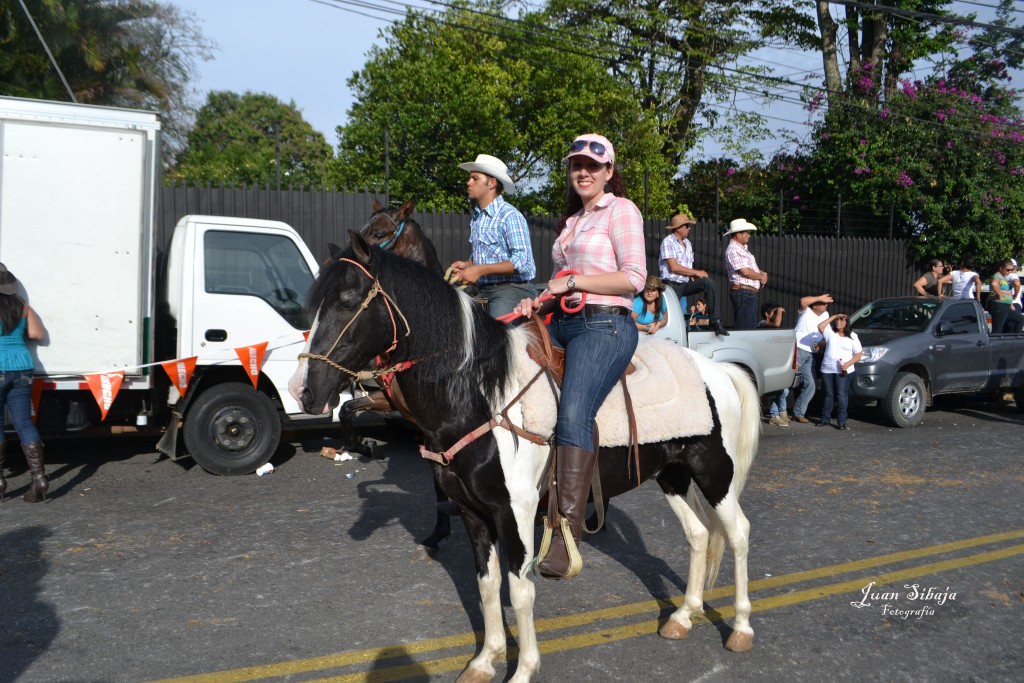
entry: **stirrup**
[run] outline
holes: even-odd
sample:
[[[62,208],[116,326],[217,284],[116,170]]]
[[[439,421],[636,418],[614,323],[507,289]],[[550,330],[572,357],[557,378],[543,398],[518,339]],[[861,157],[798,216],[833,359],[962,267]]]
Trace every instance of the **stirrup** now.
[[[561,578],[570,580],[582,572],[583,560],[571,531],[571,526],[568,518],[562,517],[560,521],[560,531],[569,561],[567,571]],[[543,561],[550,550],[553,528],[549,523],[547,515],[544,519],[544,529],[540,547],[534,565],[535,567]]]

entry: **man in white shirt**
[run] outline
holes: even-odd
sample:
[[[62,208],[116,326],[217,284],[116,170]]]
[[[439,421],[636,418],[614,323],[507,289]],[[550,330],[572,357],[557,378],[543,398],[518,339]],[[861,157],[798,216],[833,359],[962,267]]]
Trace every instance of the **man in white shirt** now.
[[[814,346],[824,338],[817,326],[829,317],[826,307],[834,301],[828,293],[804,297],[800,300],[799,315],[794,331],[797,348],[797,373],[801,383],[800,393],[795,399],[792,420],[801,423],[810,423],[809,419],[804,416],[816,390],[815,383],[816,372]]]
[[[1016,259],[1010,259],[1012,266],[1007,278],[1011,281],[1015,293],[1011,307],[1011,311],[1022,312],[1022,294],[1024,294],[1024,290],[1021,286],[1019,274],[1019,266]]]

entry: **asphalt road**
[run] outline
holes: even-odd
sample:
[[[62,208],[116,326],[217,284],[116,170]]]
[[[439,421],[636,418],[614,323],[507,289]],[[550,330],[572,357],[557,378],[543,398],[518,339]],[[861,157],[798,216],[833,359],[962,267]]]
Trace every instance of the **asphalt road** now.
[[[20,456],[12,455],[9,500],[0,507],[0,683],[70,681],[337,681],[454,680],[476,649],[474,633],[482,629],[476,582],[466,535],[459,523],[436,560],[424,559],[415,546],[433,524],[433,494],[428,471],[407,438],[379,429],[374,434],[391,438],[380,459],[336,463],[319,456],[320,436],[281,447],[271,475],[221,478],[159,458],[148,441],[129,438],[51,443],[48,453],[52,500],[32,506],[17,499],[29,485]],[[655,632],[684,592],[687,556],[682,533],[653,483],[611,502],[607,528],[584,545],[585,572],[573,582],[536,581],[543,681],[1017,681],[1023,672],[1024,576],[1023,416],[1009,403],[963,402],[931,410],[920,428],[900,431],[883,425],[871,409],[853,413],[848,432],[802,425],[766,428],[742,503],[752,527],[750,566],[754,650],[736,655],[723,649],[731,616],[731,557],[727,554],[717,588],[705,595],[711,623],[699,623],[685,642],[664,641]],[[506,624],[514,624],[505,590]]]

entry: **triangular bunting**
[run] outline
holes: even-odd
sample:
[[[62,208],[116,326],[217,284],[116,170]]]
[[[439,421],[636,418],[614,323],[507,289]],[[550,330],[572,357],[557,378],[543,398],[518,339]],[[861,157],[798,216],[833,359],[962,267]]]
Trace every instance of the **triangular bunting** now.
[[[308,341],[311,330],[307,330],[302,333],[305,341]]]
[[[245,371],[252,382],[254,387],[257,387],[261,369],[268,342],[263,342],[259,344],[242,347],[237,347],[235,350]]]
[[[160,363],[176,388],[180,396],[184,397],[196,365],[197,357],[179,359]]]
[[[85,375],[85,379],[101,411],[101,421],[105,418],[122,384],[124,376],[124,371],[117,372]]]
[[[37,422],[39,408],[44,382],[44,378],[35,378],[33,381],[31,396],[31,418],[33,423]]]

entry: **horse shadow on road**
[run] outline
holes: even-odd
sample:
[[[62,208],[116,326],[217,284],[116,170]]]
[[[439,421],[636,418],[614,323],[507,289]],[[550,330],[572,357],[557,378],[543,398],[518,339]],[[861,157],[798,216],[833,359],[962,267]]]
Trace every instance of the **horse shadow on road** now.
[[[61,622],[54,608],[42,599],[43,582],[49,569],[43,546],[50,533],[45,527],[31,526],[10,531],[0,535],[0,575],[5,577],[0,583],[0,650],[0,683],[11,683],[20,679],[36,660],[44,655],[61,630]]]

